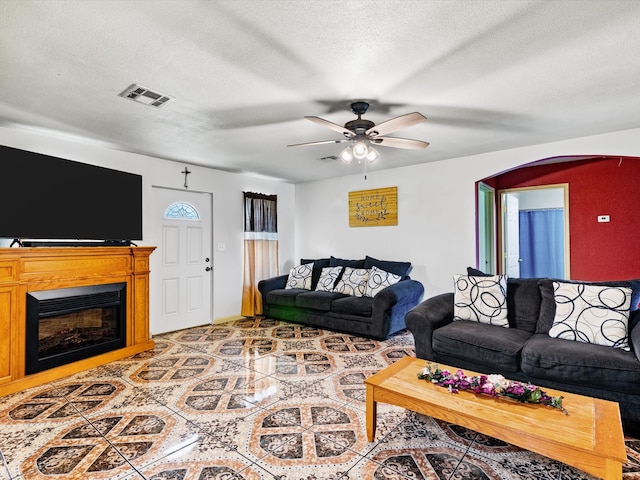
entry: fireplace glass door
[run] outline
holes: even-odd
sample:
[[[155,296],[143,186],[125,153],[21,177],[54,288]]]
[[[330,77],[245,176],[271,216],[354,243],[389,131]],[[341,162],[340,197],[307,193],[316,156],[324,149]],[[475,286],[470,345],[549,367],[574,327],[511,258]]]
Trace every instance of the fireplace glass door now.
[[[100,354],[126,346],[126,283],[110,284],[31,292],[27,293],[26,364],[26,373],[30,374]]]

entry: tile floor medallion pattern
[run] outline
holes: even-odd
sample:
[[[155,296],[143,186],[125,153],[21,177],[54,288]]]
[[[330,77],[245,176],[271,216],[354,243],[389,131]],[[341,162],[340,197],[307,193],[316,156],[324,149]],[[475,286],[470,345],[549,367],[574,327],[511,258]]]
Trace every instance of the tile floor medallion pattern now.
[[[594,478],[558,462],[463,428],[389,405],[379,404],[376,441],[366,442],[364,379],[404,356],[414,354],[412,335],[407,332],[379,341],[266,319],[248,319],[227,324],[201,327],[155,336],[155,349],[44,385],[0,398],[0,449],[5,461],[0,460],[0,478],[22,480],[143,480],[363,480],[476,480],[590,480]],[[640,479],[640,440],[626,438],[629,461],[624,468],[624,480]]]

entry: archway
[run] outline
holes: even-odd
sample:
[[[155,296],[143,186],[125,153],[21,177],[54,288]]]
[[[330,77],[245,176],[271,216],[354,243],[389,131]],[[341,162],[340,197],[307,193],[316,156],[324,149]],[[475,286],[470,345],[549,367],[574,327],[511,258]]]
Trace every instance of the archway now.
[[[482,184],[497,191],[518,188],[538,187],[555,184],[567,184],[569,192],[569,207],[568,226],[570,241],[569,270],[565,278],[585,280],[598,280],[636,278],[640,271],[640,257],[637,253],[637,241],[635,234],[640,226],[640,211],[635,200],[637,188],[637,180],[640,176],[640,157],[598,156],[568,156],[543,159],[479,180],[476,185],[476,193]],[[480,209],[477,210],[478,232],[477,241],[478,249],[489,241],[493,241],[495,246],[495,260],[488,269],[481,263],[482,257],[478,254],[478,268],[491,273],[502,273],[504,269],[504,250],[501,240],[499,203],[496,195],[494,210],[489,212],[495,219],[493,230],[485,233],[487,238],[479,239],[482,232],[480,225],[486,222],[486,208],[482,217]],[[482,197],[478,195],[478,205]]]

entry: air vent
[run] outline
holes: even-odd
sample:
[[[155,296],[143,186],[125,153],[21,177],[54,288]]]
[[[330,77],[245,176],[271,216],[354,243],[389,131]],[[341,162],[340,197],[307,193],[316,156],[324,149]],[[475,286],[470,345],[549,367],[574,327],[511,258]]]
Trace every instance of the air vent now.
[[[149,106],[160,107],[166,103],[175,99],[172,97],[152,90],[140,85],[133,84],[118,95],[120,96]]]

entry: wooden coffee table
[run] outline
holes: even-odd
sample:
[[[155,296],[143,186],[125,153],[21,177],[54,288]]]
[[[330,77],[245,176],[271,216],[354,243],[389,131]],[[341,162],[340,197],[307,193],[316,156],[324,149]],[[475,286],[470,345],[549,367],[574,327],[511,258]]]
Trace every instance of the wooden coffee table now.
[[[464,391],[452,395],[447,389],[417,378],[418,372],[424,368],[428,361],[409,357],[404,357],[385,369],[366,379],[366,422],[367,436],[370,443],[375,438],[377,402],[392,404],[451,423],[459,425],[568,464],[595,476],[609,480],[622,480],[622,464],[627,460],[618,404],[614,402],[543,388],[551,396],[562,396],[568,415],[557,409],[541,405],[526,404]],[[440,364],[440,368],[455,372],[458,368]],[[480,375],[476,372],[464,370],[468,376]]]

